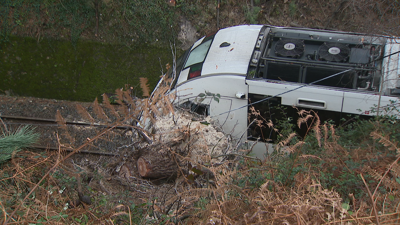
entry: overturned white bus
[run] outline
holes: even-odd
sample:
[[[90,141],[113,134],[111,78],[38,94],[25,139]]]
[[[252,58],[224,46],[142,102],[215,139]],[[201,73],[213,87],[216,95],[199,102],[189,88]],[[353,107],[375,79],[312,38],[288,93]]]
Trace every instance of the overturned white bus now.
[[[230,133],[236,139],[258,138],[262,135],[264,139],[270,138],[272,134],[261,134],[250,130],[248,117],[249,105],[253,106],[269,119],[275,115],[270,112],[272,105],[292,106],[318,110],[320,115],[325,114],[332,119],[337,119],[346,114],[360,114],[370,116],[386,113],[393,113],[384,110],[386,106],[396,104],[400,96],[400,60],[399,56],[400,46],[400,39],[384,36],[302,28],[278,27],[264,25],[242,25],[219,30],[216,34],[204,37],[199,40],[176,61],[176,66],[165,75],[174,78],[169,91],[176,94],[176,104],[190,108],[199,113],[209,115],[221,125],[225,132]]]

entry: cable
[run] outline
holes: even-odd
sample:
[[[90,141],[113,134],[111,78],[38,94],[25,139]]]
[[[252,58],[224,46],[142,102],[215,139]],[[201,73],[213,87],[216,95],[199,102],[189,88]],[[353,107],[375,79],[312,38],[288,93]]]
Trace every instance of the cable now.
[[[382,57],[382,59],[390,56],[395,54],[400,53],[400,51],[398,51],[393,53],[392,53],[388,55]]]

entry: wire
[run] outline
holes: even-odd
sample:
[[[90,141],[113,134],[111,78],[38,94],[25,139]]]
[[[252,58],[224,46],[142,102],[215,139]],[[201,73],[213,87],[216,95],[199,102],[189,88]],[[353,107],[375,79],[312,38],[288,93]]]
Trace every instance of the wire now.
[[[323,78],[298,87],[284,92],[278,94],[273,96],[268,97],[252,103],[227,111],[211,117],[215,117],[218,116],[234,111],[256,104],[263,102],[278,96],[283,95],[290,92],[297,90],[302,88],[319,82],[342,74],[353,70],[355,69],[349,69],[342,71],[329,76]]]
[[[399,53],[400,53],[400,51],[398,51],[393,53],[392,53],[388,55],[382,57],[382,59],[393,55]]]

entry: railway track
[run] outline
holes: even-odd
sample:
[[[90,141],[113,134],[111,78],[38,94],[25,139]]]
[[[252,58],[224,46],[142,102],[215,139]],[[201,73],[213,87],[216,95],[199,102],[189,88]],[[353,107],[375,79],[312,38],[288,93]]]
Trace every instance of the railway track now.
[[[87,154],[103,155],[108,156],[119,156],[119,154],[117,154],[105,152],[92,151],[86,150],[81,150],[76,153]],[[31,149],[48,150],[54,151],[58,151],[59,149],[58,147],[46,146],[36,145],[34,145],[30,147]],[[71,152],[75,149],[67,147],[63,147],[63,151]]]
[[[19,116],[5,115],[0,115],[0,120],[6,119],[3,122],[7,125],[25,125],[46,126],[59,126],[57,120],[53,119],[43,118],[39,118]],[[132,130],[135,129],[144,139],[147,143],[152,143],[151,139],[147,132],[140,127],[134,125],[130,125],[128,126],[114,126],[114,129],[128,130]],[[102,128],[109,128],[112,126],[110,125],[95,123],[81,122],[69,121],[65,121],[66,126],[67,125],[80,126],[88,126]],[[26,121],[25,123],[21,122],[17,122],[20,121]]]
[[[46,150],[50,150],[55,151],[60,149],[55,143],[49,145],[50,139],[49,137],[57,138],[53,135],[60,126],[55,119],[41,118],[28,117],[22,116],[4,115],[0,115],[0,124],[6,125],[4,127],[15,128],[21,126],[29,125],[37,128],[41,127],[45,127],[45,129],[38,129],[41,136],[48,137],[47,140],[42,140],[41,144],[36,145],[29,147],[32,149]],[[65,121],[65,124],[72,127],[91,127],[97,129],[103,129],[110,128],[110,125],[95,123],[80,122],[70,121]],[[110,156],[117,156],[118,154],[108,152],[100,151],[82,150],[77,153],[86,154],[90,154]],[[128,131],[139,127],[133,126],[114,126],[115,129]],[[74,150],[73,148],[63,146],[63,151],[70,152]],[[77,135],[79,136],[83,134]]]
[[[5,120],[4,123],[9,125],[14,124],[24,125],[49,126],[58,126],[57,122],[58,121],[54,119],[40,118],[27,117],[21,116],[1,115],[0,114],[0,119]],[[64,122],[68,125],[85,126],[93,126],[97,127],[106,128],[111,127],[108,125],[95,123],[79,122],[70,121],[66,121]],[[117,126],[114,128],[119,129],[129,129],[132,127],[128,126]],[[25,123],[19,122],[17,122],[18,121],[26,121]],[[16,122],[8,122],[6,121],[17,121]]]

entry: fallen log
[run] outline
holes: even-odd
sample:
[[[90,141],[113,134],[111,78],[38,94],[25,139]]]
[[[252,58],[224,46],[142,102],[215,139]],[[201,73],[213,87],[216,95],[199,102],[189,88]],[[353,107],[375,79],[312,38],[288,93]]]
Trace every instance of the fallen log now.
[[[142,155],[137,161],[137,165],[138,171],[140,176],[144,178],[168,178],[177,176],[178,168],[177,164],[174,159],[170,156],[166,154],[162,154],[155,152],[151,152],[151,154]]]

